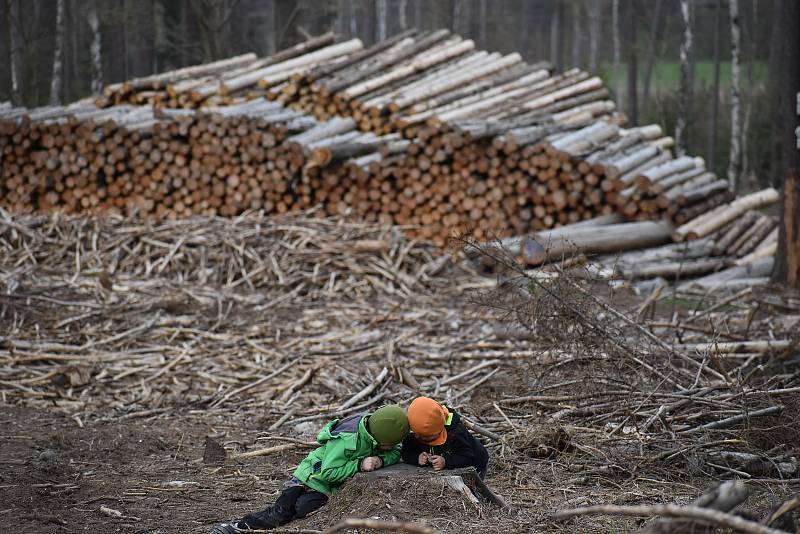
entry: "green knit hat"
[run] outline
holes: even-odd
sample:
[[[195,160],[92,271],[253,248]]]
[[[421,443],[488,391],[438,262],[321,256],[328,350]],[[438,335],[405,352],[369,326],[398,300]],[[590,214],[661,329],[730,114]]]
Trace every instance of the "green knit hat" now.
[[[399,405],[394,404],[383,406],[376,411],[368,418],[368,431],[377,442],[382,445],[395,445],[401,441],[409,431],[409,424],[404,411]]]

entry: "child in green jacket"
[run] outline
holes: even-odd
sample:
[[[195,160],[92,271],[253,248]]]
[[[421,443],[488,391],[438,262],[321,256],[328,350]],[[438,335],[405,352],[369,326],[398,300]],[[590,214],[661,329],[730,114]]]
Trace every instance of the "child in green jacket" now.
[[[210,534],[235,534],[243,530],[275,528],[292,520],[305,517],[325,504],[330,496],[346,480],[360,471],[371,471],[397,463],[400,458],[400,443],[409,431],[408,421],[402,408],[396,405],[388,405],[380,408],[370,415],[356,415],[328,423],[320,432],[316,440],[322,445],[310,453],[296,468],[291,479],[284,484],[284,489],[274,504],[261,512],[249,514],[240,520],[215,526]]]

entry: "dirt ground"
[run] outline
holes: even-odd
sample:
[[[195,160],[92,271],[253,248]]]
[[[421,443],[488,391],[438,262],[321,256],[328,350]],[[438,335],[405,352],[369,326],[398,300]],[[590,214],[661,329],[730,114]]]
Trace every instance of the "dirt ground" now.
[[[260,432],[257,415],[244,413],[224,415],[174,414],[142,421],[107,421],[80,427],[75,420],[54,411],[4,405],[0,407],[0,520],[4,532],[69,533],[73,532],[178,533],[207,533],[214,523],[263,508],[275,498],[296,462],[303,458],[300,452],[207,465],[203,461],[206,436],[210,435],[230,446],[234,441],[251,448]],[[571,479],[580,474],[572,471],[568,463],[534,459],[521,465],[494,454],[487,484],[510,500],[514,509],[509,512],[487,504],[477,507],[453,493],[421,488],[412,481],[384,483],[366,486],[358,481],[346,486],[315,516],[286,526],[286,533],[298,529],[322,529],[350,516],[412,521],[421,520],[446,532],[628,532],[642,521],[624,518],[581,518],[561,525],[548,518],[551,511],[562,507],[604,503],[610,498],[617,504],[681,500],[696,496],[714,480],[676,475],[680,480],[663,479],[612,480],[582,484],[579,492]],[[773,483],[753,484],[758,503],[773,504],[800,490],[800,481],[779,485]]]

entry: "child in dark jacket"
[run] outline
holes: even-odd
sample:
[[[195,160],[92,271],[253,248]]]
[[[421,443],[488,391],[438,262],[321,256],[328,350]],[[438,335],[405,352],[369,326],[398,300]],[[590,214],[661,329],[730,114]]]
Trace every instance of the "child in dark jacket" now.
[[[310,453],[298,466],[275,503],[261,512],[249,514],[240,520],[215,526],[210,534],[233,534],[248,530],[272,529],[296,519],[302,518],[321,507],[343,482],[360,471],[371,471],[397,463],[400,459],[399,444],[409,431],[407,417],[399,405],[388,405],[380,408],[370,415],[356,415],[328,423],[320,432],[316,440],[322,445]]]
[[[412,433],[407,435],[402,444],[401,454],[405,463],[422,466],[430,465],[436,470],[462,468],[471,466],[475,467],[480,477],[484,477],[487,469],[489,457],[486,449],[466,428],[461,421],[461,417],[453,410],[427,397],[418,397],[412,402],[407,411],[408,420]]]

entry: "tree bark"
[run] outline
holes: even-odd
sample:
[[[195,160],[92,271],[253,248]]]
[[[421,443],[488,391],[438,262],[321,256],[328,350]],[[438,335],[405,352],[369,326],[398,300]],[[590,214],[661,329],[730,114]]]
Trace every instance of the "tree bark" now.
[[[714,71],[712,117],[710,125],[709,144],[707,158],[706,158],[709,163],[709,168],[715,170],[716,156],[717,134],[719,110],[720,92],[720,42],[722,19],[723,0],[717,0],[715,20],[713,51]]]
[[[581,29],[581,19],[582,10],[580,5],[576,3],[572,5],[571,15],[572,19],[572,39],[571,62],[571,67],[580,67],[581,61],[581,40],[582,36]]]
[[[626,33],[627,37],[628,73],[627,79],[628,85],[628,106],[630,123],[634,125],[638,123],[638,69],[637,46],[637,35],[636,4],[633,0],[629,0],[626,5],[626,14],[627,24]]]
[[[20,76],[21,56],[23,45],[20,28],[21,21],[20,19],[19,0],[6,0],[6,6],[7,26],[9,30],[9,61],[11,80],[11,95],[12,103],[17,106],[22,104],[21,95],[21,80]]]
[[[620,108],[623,108],[622,88],[620,70],[620,62],[621,58],[620,47],[619,8],[619,4],[620,0],[612,0],[612,26],[613,48],[613,75],[615,83],[615,87],[614,91],[617,102]]]
[[[590,72],[596,72],[598,67],[599,49],[599,37],[601,25],[601,0],[591,0],[589,11],[589,63],[588,67]]]
[[[555,66],[556,70],[560,71],[564,69],[563,61],[564,49],[564,2],[557,2],[554,8],[555,12],[551,22],[551,63]]]
[[[90,46],[91,66],[91,89],[93,94],[99,95],[102,90],[103,86],[102,52],[101,45],[101,37],[99,21],[96,6],[96,0],[90,0],[87,4],[87,22],[91,31],[91,42]]]
[[[686,153],[687,147],[687,118],[689,114],[689,109],[691,94],[691,82],[690,61],[692,53],[693,40],[692,19],[692,7],[689,0],[681,0],[680,5],[681,13],[684,26],[684,36],[680,50],[680,61],[681,79],[679,95],[679,108],[675,132],[675,139],[676,151],[678,155],[682,155]]]
[[[730,156],[728,170],[728,178],[731,183],[731,188],[736,191],[741,170],[741,141],[742,133],[741,129],[740,90],[740,66],[739,62],[740,40],[740,27],[738,9],[738,0],[729,0],[731,31],[731,137]],[[796,31],[792,35],[796,35]]]
[[[479,0],[479,12],[478,16],[479,32],[479,45],[482,49],[487,47],[487,0]]]
[[[656,0],[653,15],[653,19],[650,31],[650,50],[645,69],[643,84],[643,94],[642,105],[643,109],[648,109],[649,104],[652,75],[653,68],[658,56],[659,45],[663,37],[663,0]]]
[[[63,84],[63,77],[64,71],[63,64],[65,28],[64,17],[65,8],[64,4],[64,0],[57,0],[57,6],[55,41],[51,82],[50,98],[49,101],[50,105],[59,105],[61,102],[61,96]]]
[[[387,35],[387,9],[386,0],[376,0],[377,33],[377,37],[378,41],[382,41],[386,39]]]
[[[407,0],[398,0],[398,21],[401,32],[407,30]]]

